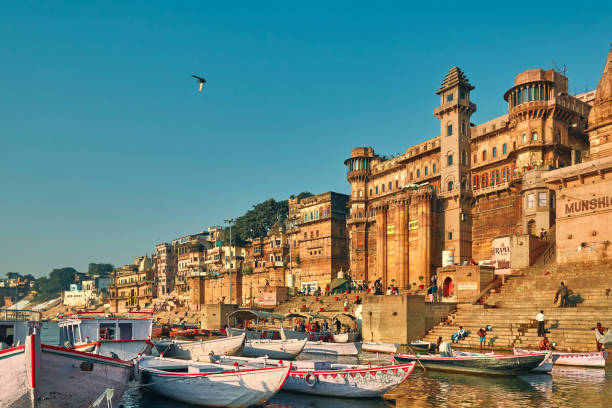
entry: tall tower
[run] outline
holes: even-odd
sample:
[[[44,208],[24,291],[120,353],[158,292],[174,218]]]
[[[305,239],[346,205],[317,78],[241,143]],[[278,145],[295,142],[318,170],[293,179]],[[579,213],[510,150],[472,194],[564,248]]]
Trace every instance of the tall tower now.
[[[470,178],[470,117],[476,110],[476,105],[470,102],[470,91],[474,89],[461,69],[457,67],[452,67],[447,74],[436,94],[440,95],[440,106],[434,110],[434,116],[440,120],[441,172],[441,190],[439,195],[443,201],[443,212],[440,225],[443,235],[444,249],[454,251],[455,263],[471,259],[471,247],[472,243],[471,230],[471,216],[472,198]]]

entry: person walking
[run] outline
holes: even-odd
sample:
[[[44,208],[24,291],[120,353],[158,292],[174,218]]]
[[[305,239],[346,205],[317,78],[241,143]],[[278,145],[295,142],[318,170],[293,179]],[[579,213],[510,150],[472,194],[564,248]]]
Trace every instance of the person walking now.
[[[341,327],[341,323],[339,319],[337,318],[336,317],[335,323],[336,329],[336,333],[340,333]]]
[[[560,297],[560,303],[559,307],[563,308],[567,306],[569,294],[569,290],[567,286],[564,285],[564,282],[561,282],[561,284],[555,295],[555,299],[554,302],[555,304]]]
[[[543,310],[539,310],[541,311],[536,315],[536,319],[538,326],[537,330],[537,334],[540,338],[545,336],[545,316]]]

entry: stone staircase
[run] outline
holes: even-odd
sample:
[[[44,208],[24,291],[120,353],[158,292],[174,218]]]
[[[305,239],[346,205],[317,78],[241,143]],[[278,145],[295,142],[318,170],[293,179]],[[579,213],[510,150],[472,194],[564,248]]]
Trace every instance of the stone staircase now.
[[[508,350],[514,348],[537,348],[541,339],[537,334],[537,324],[534,316],[543,309],[547,319],[546,327],[550,341],[557,343],[557,349],[568,351],[596,351],[595,335],[591,329],[598,321],[607,327],[612,326],[612,265],[598,264],[578,264],[559,266],[551,262],[537,264],[524,270],[520,276],[511,276],[503,286],[494,293],[489,294],[481,305],[459,304],[456,312],[450,315],[448,319],[428,332],[423,340],[435,342],[440,335],[446,340],[457,330],[460,325],[470,332],[469,336],[454,347],[479,348],[477,332],[479,328],[489,325],[494,328],[487,336],[487,350]],[[570,307],[560,309],[557,304],[553,304],[554,296],[561,280],[570,288]]]

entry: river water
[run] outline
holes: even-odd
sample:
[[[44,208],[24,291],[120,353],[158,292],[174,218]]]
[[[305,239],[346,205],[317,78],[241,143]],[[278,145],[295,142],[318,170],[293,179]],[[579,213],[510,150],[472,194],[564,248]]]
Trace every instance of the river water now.
[[[566,407],[579,408],[612,407],[612,367],[609,363],[606,369],[594,369],[563,367],[555,367],[551,374],[539,374],[517,377],[501,377],[452,374],[429,371],[425,374],[417,368],[405,383],[388,393],[384,399],[350,400],[339,398],[316,397],[300,394],[281,392],[266,404],[267,408],[344,408],[421,407],[425,408],[442,407],[519,407]],[[137,383],[131,383],[120,403],[126,408],[189,408],[193,406],[174,401],[141,389]],[[366,353],[357,357],[341,357],[337,361],[351,363],[371,361],[375,364],[391,364],[391,356]],[[44,322],[41,341],[46,344],[58,344],[59,334],[56,323]],[[318,355],[301,354],[298,358],[321,360],[325,359]]]

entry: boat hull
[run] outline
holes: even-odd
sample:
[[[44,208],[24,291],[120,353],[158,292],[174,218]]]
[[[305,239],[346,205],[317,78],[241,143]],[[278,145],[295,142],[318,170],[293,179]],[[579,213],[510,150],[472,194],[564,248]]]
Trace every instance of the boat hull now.
[[[358,341],[359,335],[360,334],[352,332],[350,333],[343,333],[335,334],[334,333],[333,338],[336,343],[353,343]]]
[[[13,408],[30,407],[88,407],[105,393],[112,404],[116,404],[126,389],[129,379],[133,372],[133,364],[124,361],[59,347],[40,345],[39,336],[29,336],[22,352],[1,353],[0,356],[10,356],[0,360],[0,400],[0,406]]]
[[[549,358],[549,353],[533,353],[535,354],[513,355],[497,355],[465,356],[445,357],[425,355],[419,355],[417,361],[417,356],[411,355],[394,355],[395,360],[402,363],[415,362],[422,364],[427,369],[459,373],[476,374],[497,375],[508,376],[528,373],[539,366],[545,359]]]
[[[245,342],[242,355],[248,357],[256,357],[267,356],[272,359],[287,360],[295,359],[303,350],[306,344],[306,341],[295,341],[273,340],[250,340]]]
[[[582,367],[605,368],[606,360],[608,356],[607,352],[566,353],[553,351],[552,356],[555,366],[571,366]],[[520,349],[515,349],[514,353],[528,353],[533,351],[522,350]]]
[[[362,351],[374,352],[389,353],[393,354],[398,352],[398,344],[380,343],[373,343],[363,342],[361,347]]]
[[[406,380],[414,369],[415,363],[410,364],[382,367],[340,370],[314,371],[292,371],[283,386],[283,390],[314,395],[353,398],[373,398],[381,396]]]
[[[117,358],[121,360],[128,361],[138,357],[140,355],[150,355],[152,350],[153,344],[150,340],[127,340],[123,341],[119,340],[117,341],[99,341],[95,349],[94,354],[98,354],[104,356]]]
[[[224,366],[228,369],[223,372],[211,372],[207,373],[199,370],[197,366],[189,368],[189,372],[185,373],[164,372],[163,370],[152,368],[139,368],[139,380],[144,386],[152,391],[169,398],[189,404],[214,407],[243,407],[262,404],[279,391],[287,378],[291,365],[280,367],[234,371],[231,366]]]
[[[235,355],[240,354],[244,346],[246,337],[244,333],[241,336],[231,337],[207,341],[174,341],[172,346],[163,354],[167,357],[182,358],[191,360],[200,359],[207,359],[211,352],[216,355]]]
[[[341,356],[358,355],[359,351],[358,343],[339,343],[317,342],[311,342],[309,340],[303,350],[304,353],[322,354],[332,356]]]

